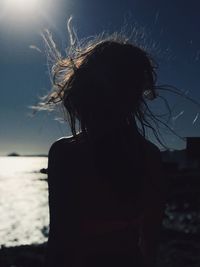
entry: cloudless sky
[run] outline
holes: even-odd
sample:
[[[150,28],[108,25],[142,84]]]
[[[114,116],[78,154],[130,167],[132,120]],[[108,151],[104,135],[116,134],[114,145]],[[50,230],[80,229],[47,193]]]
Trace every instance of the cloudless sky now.
[[[68,38],[66,28],[67,19],[73,14],[73,24],[77,31],[80,38],[98,34],[104,31],[108,32],[119,31],[124,25],[128,33],[134,28],[138,33],[143,33],[145,37],[144,43],[155,58],[159,65],[158,76],[158,83],[173,85],[182,90],[188,91],[188,96],[200,101],[199,81],[200,77],[200,37],[199,32],[200,18],[199,14],[200,2],[193,0],[189,1],[135,0],[56,0],[40,0],[38,6],[26,7],[26,0],[2,0],[0,4],[0,123],[0,156],[14,151],[24,154],[36,154],[43,153],[47,154],[51,143],[56,139],[69,133],[68,128],[55,120],[53,115],[43,112],[38,113],[33,117],[29,115],[33,112],[28,107],[36,104],[39,96],[43,95],[50,90],[50,84],[45,54],[29,48],[32,44],[44,51],[42,39],[39,33],[45,27],[50,29],[63,50],[68,43]],[[180,136],[200,136],[200,119],[193,124],[194,119],[199,110],[198,106],[182,98],[165,94],[174,108],[173,113],[174,119],[169,123]],[[185,143],[172,134],[163,133],[169,147],[180,149],[184,148]],[[16,8],[17,1],[24,5],[24,9]],[[155,100],[154,106],[159,110],[162,105]],[[7,7],[5,1],[10,2]],[[139,43],[140,39],[136,38]],[[24,12],[27,7],[27,12]]]

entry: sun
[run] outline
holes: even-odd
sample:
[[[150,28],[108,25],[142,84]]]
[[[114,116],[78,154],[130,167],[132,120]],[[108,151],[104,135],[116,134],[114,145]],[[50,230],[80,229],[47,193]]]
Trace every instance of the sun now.
[[[60,4],[62,0],[0,0],[0,28],[7,31],[11,31],[13,33],[22,32],[40,31],[41,29],[50,25],[54,25],[60,11]]]
[[[5,30],[8,26],[14,30],[30,29],[34,28],[34,29],[41,23],[43,19],[42,15],[45,11],[48,6],[48,4],[49,0],[0,0],[0,23],[2,27],[3,25]]]
[[[6,4],[6,9],[12,13],[14,13],[16,15],[32,15],[40,9],[41,5],[40,3],[43,2],[40,0],[6,0],[5,6]]]

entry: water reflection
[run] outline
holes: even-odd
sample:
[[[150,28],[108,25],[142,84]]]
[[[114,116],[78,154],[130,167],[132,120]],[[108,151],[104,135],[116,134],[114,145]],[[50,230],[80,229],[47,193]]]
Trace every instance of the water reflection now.
[[[0,175],[0,212],[1,216],[0,227],[0,245],[13,246],[23,244],[41,243],[46,241],[46,237],[43,233],[44,226],[48,226],[49,219],[48,216],[48,200],[47,183],[43,179],[47,175],[37,172],[42,168],[47,166],[47,158],[35,157],[0,157],[0,164],[1,168]]]

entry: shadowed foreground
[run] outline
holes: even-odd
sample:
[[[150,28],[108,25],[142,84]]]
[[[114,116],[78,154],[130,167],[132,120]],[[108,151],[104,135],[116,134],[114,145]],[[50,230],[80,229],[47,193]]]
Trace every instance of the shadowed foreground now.
[[[200,261],[200,253],[199,255],[200,247],[200,235],[188,234],[181,233],[169,230],[163,230],[161,236],[161,240],[159,248],[158,261],[158,267],[199,267]],[[44,261],[45,248],[45,244],[40,245],[21,246],[10,248],[2,248],[0,251],[0,267],[43,267]]]

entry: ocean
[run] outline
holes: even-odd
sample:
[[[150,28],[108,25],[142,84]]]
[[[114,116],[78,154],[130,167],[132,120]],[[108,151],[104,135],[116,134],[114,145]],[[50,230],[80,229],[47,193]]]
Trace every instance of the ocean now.
[[[47,239],[49,221],[48,208],[48,187],[45,174],[40,173],[40,169],[47,167],[47,157],[0,157],[0,246],[13,246],[29,244],[39,244],[45,242]]]

